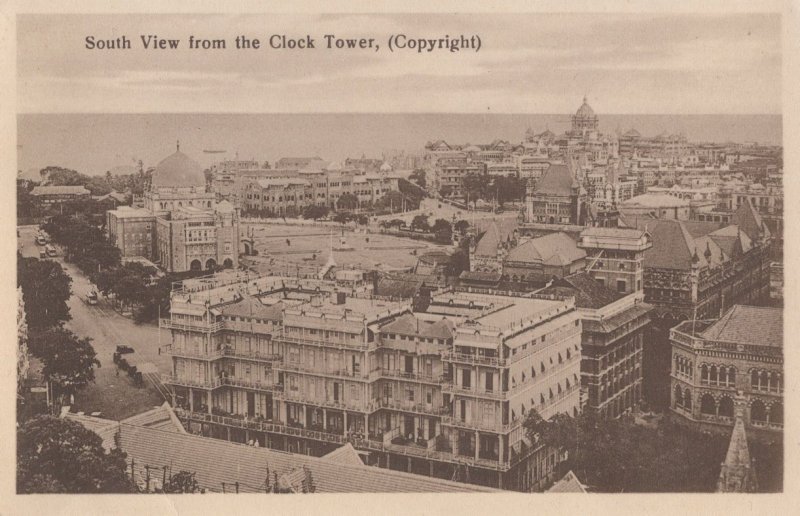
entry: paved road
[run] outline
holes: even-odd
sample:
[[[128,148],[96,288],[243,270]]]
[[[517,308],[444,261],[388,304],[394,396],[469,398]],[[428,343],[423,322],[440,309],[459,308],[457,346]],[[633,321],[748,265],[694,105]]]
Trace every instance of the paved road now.
[[[130,319],[117,313],[106,300],[101,299],[96,306],[87,305],[86,296],[92,289],[90,282],[74,265],[65,263],[60,256],[55,258],[72,278],[72,295],[68,301],[72,318],[64,325],[80,337],[90,337],[102,367],[96,370],[96,381],[76,397],[76,409],[88,412],[101,411],[104,416],[114,419],[127,417],[164,401],[150,384],[143,388],[134,387],[124,371],[117,376],[113,356],[117,345],[123,344],[133,347],[135,359],[144,363],[151,362],[161,372],[167,372],[170,366],[169,356],[159,354],[159,341],[165,344],[169,342],[170,336],[168,331],[162,331],[159,339],[159,331],[156,325],[137,325]],[[38,257],[40,247],[35,244],[34,239],[37,230],[35,226],[19,227],[18,246],[24,256]]]

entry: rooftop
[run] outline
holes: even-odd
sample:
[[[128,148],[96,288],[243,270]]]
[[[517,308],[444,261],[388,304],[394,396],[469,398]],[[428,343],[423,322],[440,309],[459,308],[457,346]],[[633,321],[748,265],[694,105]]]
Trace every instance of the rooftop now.
[[[758,307],[743,305],[735,305],[721,318],[700,334],[703,339],[780,348],[783,348],[783,310],[779,308]]]
[[[35,186],[30,194],[35,196],[42,195],[64,195],[68,194],[77,195],[88,195],[91,193],[83,186]]]

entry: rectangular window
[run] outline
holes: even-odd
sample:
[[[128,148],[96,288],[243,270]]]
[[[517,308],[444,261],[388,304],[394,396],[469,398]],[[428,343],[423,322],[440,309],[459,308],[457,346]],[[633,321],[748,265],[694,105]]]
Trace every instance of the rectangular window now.
[[[485,386],[486,392],[493,392],[494,388],[494,375],[491,373],[487,373],[485,376]]]

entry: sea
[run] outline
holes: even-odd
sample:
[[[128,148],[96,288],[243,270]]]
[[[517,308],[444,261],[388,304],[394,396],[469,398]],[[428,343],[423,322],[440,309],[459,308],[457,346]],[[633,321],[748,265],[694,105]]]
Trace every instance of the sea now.
[[[443,140],[454,143],[484,144],[500,139],[516,143],[522,141],[526,130],[562,132],[570,127],[569,114],[195,114],[17,114],[17,138],[18,170],[28,172],[50,166],[67,167],[89,175],[128,171],[140,161],[148,168],[175,151],[179,141],[181,150],[205,167],[224,159],[254,159],[272,163],[282,157],[317,156],[325,160],[340,161],[348,157],[380,158],[386,152],[420,153],[427,141]],[[600,131],[623,133],[633,127],[644,136],[654,136],[661,133],[683,133],[691,142],[754,142],[771,145],[782,145],[782,116],[770,114],[700,115],[677,115],[598,114]]]

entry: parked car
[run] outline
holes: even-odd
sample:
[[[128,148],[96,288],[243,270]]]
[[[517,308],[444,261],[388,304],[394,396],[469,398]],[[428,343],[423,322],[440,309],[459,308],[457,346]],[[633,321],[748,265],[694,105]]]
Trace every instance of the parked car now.
[[[97,305],[98,301],[98,295],[96,291],[91,291],[87,296],[87,303],[90,305]]]

